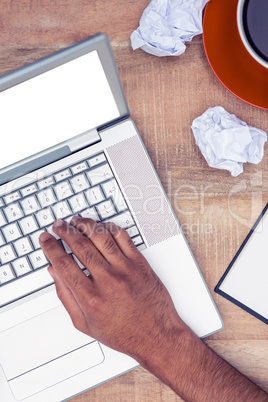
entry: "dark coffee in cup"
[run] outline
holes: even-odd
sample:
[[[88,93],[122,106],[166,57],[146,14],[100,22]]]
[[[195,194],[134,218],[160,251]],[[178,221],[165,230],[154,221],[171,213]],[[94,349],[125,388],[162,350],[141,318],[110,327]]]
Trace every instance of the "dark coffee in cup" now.
[[[243,11],[243,23],[246,36],[251,46],[259,56],[268,62],[268,0],[245,0]]]
[[[238,0],[237,9],[237,25],[239,34],[242,42],[245,48],[248,52],[259,64],[268,69],[268,0]]]

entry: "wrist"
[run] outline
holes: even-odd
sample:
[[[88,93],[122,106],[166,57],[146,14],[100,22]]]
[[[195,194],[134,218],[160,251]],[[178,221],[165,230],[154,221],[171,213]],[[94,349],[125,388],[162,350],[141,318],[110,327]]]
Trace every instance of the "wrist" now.
[[[163,328],[152,336],[149,340],[145,338],[143,353],[133,357],[138,361],[140,365],[157,377],[176,392],[178,394],[187,399],[187,389],[189,385],[188,378],[191,375],[196,363],[196,354],[198,355],[197,364],[199,364],[200,351],[203,356],[205,345],[185,323],[178,317]]]
[[[165,323],[155,326],[148,336],[145,335],[142,341],[142,346],[136,356],[133,356],[139,363],[143,367],[157,376],[163,379],[164,373],[170,369],[170,365],[174,360],[174,356],[184,355],[185,351],[185,348],[193,344],[192,338],[196,339],[200,342],[199,338],[195,335],[187,325],[181,320],[179,316],[174,316]]]

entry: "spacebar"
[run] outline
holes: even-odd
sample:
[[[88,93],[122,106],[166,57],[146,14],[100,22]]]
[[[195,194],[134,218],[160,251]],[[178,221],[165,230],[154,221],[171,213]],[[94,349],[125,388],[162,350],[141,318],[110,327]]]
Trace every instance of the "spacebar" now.
[[[53,280],[47,270],[47,267],[43,267],[23,277],[17,279],[9,283],[3,284],[5,285],[0,286],[0,307],[1,307],[21,298],[30,294],[47,286],[52,284]]]

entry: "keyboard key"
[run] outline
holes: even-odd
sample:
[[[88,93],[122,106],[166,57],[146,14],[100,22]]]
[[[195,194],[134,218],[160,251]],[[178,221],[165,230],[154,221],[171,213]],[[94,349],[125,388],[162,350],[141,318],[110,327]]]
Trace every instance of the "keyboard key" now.
[[[7,265],[1,266],[0,269],[0,284],[6,283],[7,282],[15,278],[15,275],[11,268],[11,267],[8,263]]]
[[[29,255],[30,260],[34,269],[40,268],[48,263],[48,261],[45,255],[41,249],[39,249],[30,254]]]
[[[55,233],[54,233],[53,229],[53,225],[51,225],[47,227],[46,230],[46,231],[54,236],[57,240],[61,238]],[[39,241],[39,235],[38,237],[38,243]],[[36,246],[35,248],[37,248]]]
[[[5,218],[4,217],[2,212],[0,210],[0,226],[2,226],[6,224],[7,223]]]
[[[142,238],[140,237],[142,236],[135,236],[137,237],[133,237],[132,240],[134,244],[134,245],[138,246],[142,244],[143,242]]]
[[[10,242],[15,240],[22,236],[22,235],[17,224],[15,222],[4,227],[2,230],[6,240],[8,241],[6,242]]]
[[[81,269],[84,269],[85,268],[78,258],[74,255],[73,254],[73,258],[77,264]]]
[[[72,251],[68,245],[65,241],[61,240],[61,242],[67,254],[71,254],[72,252]]]
[[[19,221],[19,224],[22,230],[24,235],[26,235],[32,232],[33,232],[39,228],[37,223],[33,216],[29,216],[24,218]]]
[[[83,194],[81,193],[74,196],[72,197],[68,200],[71,206],[72,210],[74,214],[79,212],[88,207],[88,204]]]
[[[70,223],[71,219],[72,221],[73,215],[73,213],[71,216],[67,217],[63,220],[65,220],[65,222]]]
[[[89,208],[79,213],[80,216],[84,218],[87,218],[92,219],[96,221],[99,221],[100,219],[94,207],[90,208]]]
[[[99,186],[98,186],[91,188],[85,192],[86,196],[89,202],[89,205],[94,205],[103,201],[105,198]]]
[[[37,183],[40,190],[41,190],[53,184],[54,182],[53,177],[51,176],[46,178],[42,180],[41,180]]]
[[[44,208],[53,204],[57,201],[54,195],[52,190],[50,189],[51,188],[47,189],[38,193],[37,196],[42,208]]]
[[[21,197],[18,191],[16,191],[4,197],[5,203],[8,204],[17,200],[21,198]]]
[[[30,265],[26,257],[23,257],[18,259],[14,261],[13,261],[12,265],[18,277],[23,275],[31,271],[32,270]]]
[[[73,255],[73,258],[77,264],[83,271],[88,277],[90,274],[90,273],[83,265],[75,255]]]
[[[136,246],[139,251],[141,251],[147,248],[145,244],[143,242],[143,244]]]
[[[73,192],[68,181],[64,181],[54,187],[54,190],[57,196],[58,200],[62,200],[74,194],[73,193]]]
[[[101,153],[101,154],[95,156],[89,159],[88,160],[89,166],[92,167],[104,162],[106,162],[106,158],[104,154],[105,153]]]
[[[55,215],[57,219],[62,219],[72,214],[72,212],[68,205],[66,201],[63,201],[59,202],[52,207]]]
[[[112,196],[114,197],[117,191],[118,193],[118,190],[121,194],[121,191],[119,189],[115,179],[112,179],[102,184],[102,187],[106,196],[106,198],[108,198]]]
[[[139,232],[136,226],[133,226],[131,227],[126,230],[131,238],[132,237],[139,235]]]
[[[9,223],[10,223],[24,216],[22,211],[18,203],[15,203],[10,205],[5,208],[4,209],[5,214],[7,217]],[[1,222],[1,219],[0,221]],[[0,224],[1,226],[1,223]]]
[[[87,172],[88,177],[92,185],[93,186],[109,179],[113,178],[113,175],[111,170],[108,164],[107,163],[103,165],[93,169]]]
[[[32,245],[31,245],[29,240],[27,237],[23,237],[15,242],[14,243],[15,248],[19,257],[29,253],[32,251],[33,251]]]
[[[88,169],[88,167],[86,163],[87,162],[82,162],[76,165],[71,168],[73,174],[76,174],[81,172],[87,169]]]
[[[0,232],[0,246],[1,246],[6,243],[4,238]]]
[[[125,229],[131,226],[134,226],[135,224],[135,223],[129,211],[126,211],[126,212],[119,214],[115,216],[108,220]]]
[[[71,176],[71,173],[69,169],[65,169],[65,170],[61,172],[54,175],[55,181],[58,182],[67,178]]]
[[[21,193],[23,197],[27,197],[26,196],[31,194],[35,192],[36,190],[37,192],[37,188],[36,184],[31,184],[31,185],[26,187],[22,189],[21,188]]]
[[[127,209],[127,206],[121,192],[115,179],[106,182],[102,184],[102,187],[106,196],[106,198],[108,198],[112,196],[113,198],[114,203],[118,212],[120,212]]]
[[[103,202],[102,203],[97,205],[96,208],[98,212],[98,213],[102,220],[103,220],[112,216],[116,214],[116,212],[112,203],[110,200],[107,200]]]
[[[44,227],[49,225],[53,223],[55,219],[50,209],[51,208],[46,208],[48,209],[44,209],[38,212],[37,212],[35,216],[36,216],[39,223],[40,227]]]
[[[1,197],[0,199],[0,207],[3,207],[4,205],[3,199]]]
[[[2,264],[4,264],[11,261],[16,258],[16,254],[15,254],[14,250],[11,245],[5,245],[0,248],[0,259]]]
[[[22,207],[24,214],[27,215],[35,212],[39,210],[40,208],[39,203],[38,205],[37,200],[35,196],[30,196],[20,201],[20,203]]]
[[[74,192],[77,193],[82,191],[90,187],[90,186],[84,174],[79,174],[81,175],[76,175],[76,176],[70,179],[70,181],[72,185]]]
[[[41,248],[40,247],[39,241],[39,237],[44,231],[45,230],[40,230],[36,232],[35,232],[32,234],[30,236],[31,241],[35,249]]]

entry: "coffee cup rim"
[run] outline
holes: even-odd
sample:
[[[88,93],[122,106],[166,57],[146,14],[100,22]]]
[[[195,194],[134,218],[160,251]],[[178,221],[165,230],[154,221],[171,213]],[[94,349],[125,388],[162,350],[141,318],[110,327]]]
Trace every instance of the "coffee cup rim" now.
[[[246,36],[244,28],[243,19],[243,14],[244,4],[246,0],[238,0],[237,11],[237,25],[240,37],[244,46],[249,53],[257,62],[263,66],[268,69],[268,62],[267,62],[257,54],[250,44]]]

